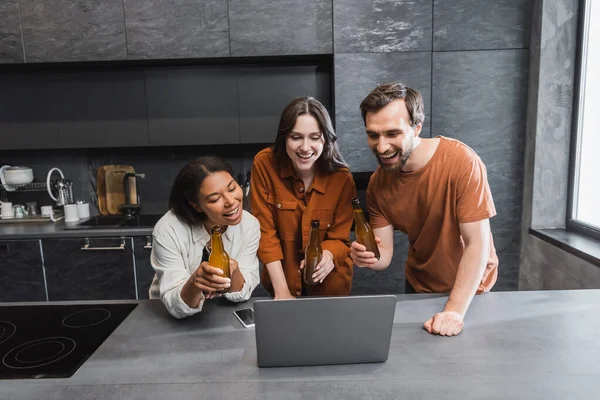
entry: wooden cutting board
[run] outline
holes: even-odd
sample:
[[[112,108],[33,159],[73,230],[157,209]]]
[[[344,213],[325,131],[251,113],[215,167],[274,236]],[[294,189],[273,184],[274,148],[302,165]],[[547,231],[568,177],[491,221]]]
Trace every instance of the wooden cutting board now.
[[[108,165],[105,174],[106,204],[108,213],[113,215],[124,214],[120,209],[121,205],[125,204],[126,200],[124,189],[124,174],[129,173],[135,173],[134,167],[127,165]],[[133,178],[129,178],[129,188],[131,203],[136,205],[137,199],[136,180]]]
[[[96,194],[97,194],[99,212],[103,215],[108,215],[107,205],[106,200],[106,183],[105,179],[106,171],[110,165],[104,165],[97,168]]]

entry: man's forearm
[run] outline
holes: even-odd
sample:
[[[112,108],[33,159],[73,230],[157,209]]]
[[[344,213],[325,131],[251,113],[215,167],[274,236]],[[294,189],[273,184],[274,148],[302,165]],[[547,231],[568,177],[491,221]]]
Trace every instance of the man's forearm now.
[[[392,258],[393,254],[393,249],[389,249],[383,248],[379,245],[380,258],[375,266],[370,268],[372,270],[377,271],[381,271],[387,269],[391,263]]]
[[[488,246],[482,246],[472,245],[465,248],[461,259],[459,265],[453,289],[445,306],[443,311],[455,311],[464,316],[481,282],[482,277],[485,270],[490,248],[484,249]]]

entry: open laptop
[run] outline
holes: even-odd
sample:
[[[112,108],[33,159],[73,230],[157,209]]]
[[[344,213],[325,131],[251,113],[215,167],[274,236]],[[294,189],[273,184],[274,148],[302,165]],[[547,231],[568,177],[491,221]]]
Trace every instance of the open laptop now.
[[[254,302],[255,326],[258,366],[265,367],[300,366],[384,362],[388,357],[396,303],[397,298],[393,295],[300,298],[295,300],[258,300]]]

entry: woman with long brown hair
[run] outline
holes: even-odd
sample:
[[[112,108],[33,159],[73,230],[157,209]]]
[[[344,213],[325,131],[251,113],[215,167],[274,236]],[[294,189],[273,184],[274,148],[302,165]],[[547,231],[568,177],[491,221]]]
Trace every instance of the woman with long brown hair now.
[[[261,233],[258,256],[265,266],[261,279],[263,286],[278,300],[304,295],[349,295],[353,273],[353,264],[349,256],[349,235],[353,218],[351,199],[357,195],[353,178],[336,144],[337,139],[327,109],[313,97],[301,97],[292,101],[282,113],[274,146],[260,152],[255,156],[251,176],[251,201],[252,213],[260,221]],[[304,251],[308,243],[311,220],[319,220],[319,233],[323,255],[313,275],[316,285],[303,284],[302,274]]]

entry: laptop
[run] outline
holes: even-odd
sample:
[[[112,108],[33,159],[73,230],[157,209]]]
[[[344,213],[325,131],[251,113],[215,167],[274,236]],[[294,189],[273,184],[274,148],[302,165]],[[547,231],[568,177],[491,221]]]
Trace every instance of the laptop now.
[[[385,362],[388,357],[396,303],[398,299],[393,295],[371,295],[373,296],[310,297],[293,300],[258,300],[254,302],[255,327],[258,367],[284,367]]]

